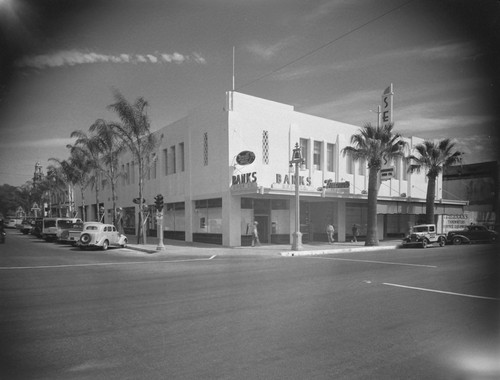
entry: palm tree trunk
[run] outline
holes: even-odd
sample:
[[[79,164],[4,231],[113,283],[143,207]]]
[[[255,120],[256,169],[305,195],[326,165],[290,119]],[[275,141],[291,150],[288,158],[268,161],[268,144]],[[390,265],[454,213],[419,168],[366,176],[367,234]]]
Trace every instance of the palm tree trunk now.
[[[434,176],[428,176],[428,182],[426,198],[426,223],[430,224],[434,224],[435,223],[434,216],[434,205],[435,197],[436,181],[436,177]]]
[[[142,228],[143,217],[142,198],[142,181],[140,167],[139,168],[139,217],[139,221],[137,233],[137,244],[141,244],[140,243]],[[144,244],[146,243],[144,240]]]
[[[377,219],[377,202],[379,186],[378,173],[379,170],[376,168],[370,168],[369,171],[368,198],[367,230],[367,234],[365,244],[365,246],[378,246],[379,244],[378,238]]]
[[[95,185],[96,203],[96,221],[100,222],[100,213],[99,194],[99,175],[96,171],[95,178]]]
[[[112,218],[113,218],[112,222],[114,226],[118,228],[116,218],[116,199],[115,195],[116,189],[115,191],[115,186],[114,177],[111,181],[112,202]]]
[[[85,223],[87,221],[86,219],[85,202],[84,189],[81,185],[80,187],[81,191],[82,205],[82,219]]]

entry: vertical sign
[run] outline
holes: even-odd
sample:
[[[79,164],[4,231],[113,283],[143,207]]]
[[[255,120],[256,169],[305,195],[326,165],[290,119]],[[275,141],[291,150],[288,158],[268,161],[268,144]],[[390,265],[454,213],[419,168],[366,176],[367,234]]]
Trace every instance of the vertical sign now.
[[[393,84],[392,84],[386,88],[382,95],[382,100],[381,121],[381,125],[384,126],[388,124],[393,122],[393,94],[394,96],[393,88]]]

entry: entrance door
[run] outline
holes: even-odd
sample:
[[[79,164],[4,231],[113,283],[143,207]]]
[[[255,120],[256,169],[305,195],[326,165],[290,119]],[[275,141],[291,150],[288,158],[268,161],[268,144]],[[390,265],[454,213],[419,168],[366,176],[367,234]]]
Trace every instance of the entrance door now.
[[[261,243],[268,243],[269,241],[269,217],[266,215],[255,215],[254,220],[258,222],[258,227],[259,239]]]

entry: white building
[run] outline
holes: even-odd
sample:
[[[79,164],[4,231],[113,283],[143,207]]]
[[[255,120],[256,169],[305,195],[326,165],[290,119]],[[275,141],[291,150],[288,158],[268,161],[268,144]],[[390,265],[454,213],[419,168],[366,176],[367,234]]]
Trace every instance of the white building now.
[[[250,245],[250,226],[254,221],[258,221],[261,242],[290,244],[295,222],[295,195],[294,176],[289,169],[291,154],[296,142],[300,145],[306,164],[300,175],[300,218],[303,241],[326,241],[325,223],[334,223],[336,241],[349,240],[353,223],[359,226],[361,238],[366,234],[368,171],[364,162],[355,162],[341,154],[342,149],[350,144],[351,136],[359,132],[359,127],[298,112],[291,106],[235,92],[227,92],[225,98],[200,107],[184,118],[155,132],[163,138],[157,153],[158,159],[149,172],[144,187],[144,197],[152,209],[155,195],[162,194],[165,200],[164,217],[164,237],[188,241],[207,242],[229,246]],[[425,214],[426,180],[425,173],[407,175],[405,160],[390,163],[394,168],[394,177],[381,182],[378,201],[378,225],[379,239],[401,236]],[[138,196],[138,174],[131,155],[124,155],[120,166],[126,176],[117,183],[117,206],[123,208],[123,225],[127,234],[136,234],[139,207],[131,201]],[[442,178],[439,177],[436,188],[436,214],[462,214],[465,201],[447,201],[442,199]],[[111,193],[108,187],[101,190],[100,203],[107,210],[106,220],[111,221],[112,210]],[[156,236],[156,223],[153,216],[148,223],[150,235]],[[410,148],[423,141],[415,137],[407,138]],[[90,219],[96,219],[95,203],[90,206]],[[96,199],[89,189],[85,199]]]

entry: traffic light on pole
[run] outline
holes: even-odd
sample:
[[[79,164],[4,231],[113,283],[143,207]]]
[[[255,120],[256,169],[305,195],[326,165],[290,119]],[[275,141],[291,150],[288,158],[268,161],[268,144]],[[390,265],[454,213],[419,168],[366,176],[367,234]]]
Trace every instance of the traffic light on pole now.
[[[163,196],[160,194],[159,194],[154,198],[155,200],[155,204],[157,211],[162,211],[164,204]]]

